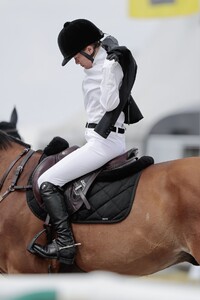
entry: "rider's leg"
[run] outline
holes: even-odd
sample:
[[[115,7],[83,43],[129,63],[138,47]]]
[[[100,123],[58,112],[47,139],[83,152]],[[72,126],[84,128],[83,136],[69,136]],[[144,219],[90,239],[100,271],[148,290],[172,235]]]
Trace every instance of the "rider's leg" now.
[[[68,215],[65,204],[63,196],[59,188],[48,182],[44,182],[40,188],[41,195],[45,205],[46,209],[49,214],[51,222],[56,232],[57,236],[55,240],[54,239],[52,243],[45,246],[41,246],[36,243],[33,248],[35,252],[43,257],[52,259],[56,258],[61,262],[67,264],[72,264],[74,260],[75,250],[74,240],[73,237],[70,226],[68,222]]]

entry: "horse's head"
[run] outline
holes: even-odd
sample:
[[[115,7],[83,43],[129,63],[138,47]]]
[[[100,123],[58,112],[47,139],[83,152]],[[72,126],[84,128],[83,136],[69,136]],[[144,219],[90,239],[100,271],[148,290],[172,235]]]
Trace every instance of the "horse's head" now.
[[[10,120],[9,122],[5,121],[0,122],[0,130],[1,130],[12,136],[21,140],[21,138],[20,134],[19,134],[16,126],[17,126],[18,115],[17,114],[16,108],[14,108],[11,115]]]

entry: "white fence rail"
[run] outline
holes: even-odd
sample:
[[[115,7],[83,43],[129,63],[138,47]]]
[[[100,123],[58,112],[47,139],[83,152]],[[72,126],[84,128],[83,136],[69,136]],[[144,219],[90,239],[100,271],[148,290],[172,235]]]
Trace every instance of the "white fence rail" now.
[[[162,300],[199,300],[200,294],[200,284],[190,283],[179,283],[160,281],[153,279],[152,280],[141,278],[122,276],[110,273],[98,272],[93,272],[86,274],[48,275],[16,275],[1,277],[0,280],[0,299],[3,300]]]

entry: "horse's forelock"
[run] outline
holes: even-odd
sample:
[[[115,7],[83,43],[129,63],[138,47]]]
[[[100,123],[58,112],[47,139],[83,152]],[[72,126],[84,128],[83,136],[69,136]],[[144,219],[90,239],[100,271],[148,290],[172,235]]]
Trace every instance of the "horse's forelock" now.
[[[11,136],[10,138],[7,134],[0,130],[0,150],[6,149],[10,147],[11,145]]]

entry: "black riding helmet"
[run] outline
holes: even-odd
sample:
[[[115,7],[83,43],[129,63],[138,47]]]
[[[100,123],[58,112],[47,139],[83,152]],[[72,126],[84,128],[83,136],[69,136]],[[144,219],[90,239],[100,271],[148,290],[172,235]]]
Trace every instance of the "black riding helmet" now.
[[[78,53],[82,51],[85,47],[100,40],[100,39],[104,37],[104,33],[91,22],[89,20],[83,19],[76,19],[76,20],[69,22],[65,23],[63,28],[60,32],[58,36],[58,44],[61,52],[64,57],[64,59],[62,63],[62,67],[63,66]]]

